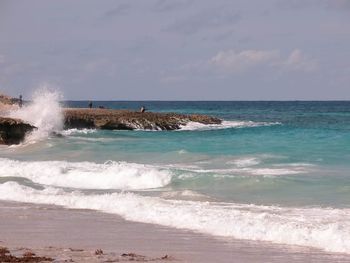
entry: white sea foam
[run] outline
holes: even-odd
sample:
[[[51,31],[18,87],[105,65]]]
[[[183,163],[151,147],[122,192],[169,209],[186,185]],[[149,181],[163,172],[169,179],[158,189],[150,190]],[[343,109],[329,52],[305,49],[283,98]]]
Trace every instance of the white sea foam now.
[[[308,171],[303,167],[294,167],[293,169],[289,168],[260,168],[254,169],[246,168],[245,171],[253,175],[274,176],[274,175],[278,176],[283,175],[293,175],[298,174],[305,173]]]
[[[234,160],[226,162],[228,163],[226,164],[233,164],[237,167],[248,167],[257,165],[261,163],[261,160],[257,159],[259,158],[251,157],[246,157],[244,158],[238,158]]]
[[[24,177],[34,182],[46,185],[84,189],[146,189],[162,187],[170,183],[172,177],[169,170],[164,170],[151,166],[131,163],[119,162],[108,162],[103,164],[99,164],[90,162],[77,162],[53,161],[23,162],[6,159],[0,159],[0,177]]]
[[[228,129],[229,128],[244,128],[253,127],[266,126],[279,125],[282,123],[276,122],[263,122],[243,121],[224,121],[220,124],[204,124],[196,122],[190,122],[185,125],[182,126],[180,130],[184,131],[205,130]]]
[[[62,131],[61,132],[62,135],[68,136],[72,135],[81,134],[85,135],[90,134],[97,132],[97,130],[95,129],[77,129],[73,128],[75,129],[70,129]]]
[[[199,200],[203,201],[204,200],[206,201],[211,199],[210,197],[202,194],[198,192],[190,190],[185,190],[181,191],[174,191],[162,192],[161,195],[162,198],[170,199],[185,200]]]
[[[183,149],[180,150],[176,152],[181,155],[186,154],[189,152]]]
[[[306,167],[298,167],[298,166],[282,168],[254,168],[250,167],[234,168],[224,168],[212,169],[208,169],[185,167],[184,166],[180,169],[195,173],[213,173],[221,177],[241,175],[245,175],[250,176],[248,175],[263,176],[272,176],[293,175],[300,174],[309,172],[310,170],[306,169]],[[185,175],[178,178],[187,178],[195,176],[195,174],[187,174]]]
[[[79,192],[66,193],[62,190],[49,187],[43,190],[37,190],[20,185],[14,182],[8,182],[0,185],[0,199],[23,202],[59,205],[69,208],[90,209],[117,214],[128,220],[157,224],[171,227],[187,229],[212,235],[242,239],[266,241],[285,244],[307,246],[323,249],[332,252],[341,252],[350,253],[350,209],[312,208],[294,208],[237,204],[192,201],[176,200],[169,200],[156,197],[147,197],[129,193],[119,193],[95,195],[85,195]]]
[[[32,101],[29,105],[24,105],[23,107],[9,113],[9,117],[17,118],[21,119],[38,128],[39,129],[34,130],[31,134],[26,137],[26,142],[33,142],[47,138],[52,132],[59,131],[63,128],[63,117],[61,108],[59,102],[61,98],[61,94],[57,91],[50,90],[47,86],[43,86],[35,92],[33,96]]]

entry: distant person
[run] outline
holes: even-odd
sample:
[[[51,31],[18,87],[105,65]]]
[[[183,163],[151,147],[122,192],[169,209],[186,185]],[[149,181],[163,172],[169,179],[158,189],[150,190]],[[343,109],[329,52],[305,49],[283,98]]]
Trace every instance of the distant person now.
[[[105,109],[105,107],[104,106],[100,106],[97,108],[101,109]]]
[[[18,104],[19,102],[19,107],[22,108],[23,104],[22,95],[20,95],[19,97],[19,101]]]
[[[143,113],[147,110],[146,109],[143,105],[140,109],[140,112]]]
[[[91,109],[93,105],[92,101],[90,101],[88,105],[89,108]]]

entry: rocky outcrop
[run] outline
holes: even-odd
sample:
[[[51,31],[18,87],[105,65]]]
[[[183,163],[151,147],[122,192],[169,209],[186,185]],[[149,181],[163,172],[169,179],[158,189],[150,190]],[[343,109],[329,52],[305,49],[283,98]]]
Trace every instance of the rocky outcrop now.
[[[9,97],[9,96],[4,95],[0,93],[0,115],[6,115],[6,113],[13,110],[17,110],[18,108],[18,103],[19,99]]]
[[[20,99],[10,97],[0,93],[0,103],[9,105],[18,104],[19,100]]]
[[[25,136],[27,133],[32,131],[35,127],[22,121],[22,120],[10,118],[2,117],[0,117],[0,144],[4,144],[9,145],[14,144],[18,144],[24,140]]]
[[[190,115],[170,113],[137,112],[133,111],[123,110],[95,109],[64,109],[65,122],[64,125],[66,129],[77,128],[79,129],[84,128],[91,128],[113,130],[133,130],[137,129],[150,130],[176,130],[181,128],[181,126],[185,125],[189,122],[196,122],[204,124],[220,124],[222,120],[210,116],[202,115]]]

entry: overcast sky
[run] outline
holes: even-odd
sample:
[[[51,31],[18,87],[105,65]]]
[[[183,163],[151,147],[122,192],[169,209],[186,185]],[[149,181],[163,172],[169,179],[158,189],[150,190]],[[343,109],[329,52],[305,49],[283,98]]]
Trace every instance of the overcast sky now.
[[[60,89],[66,99],[143,100],[305,100],[350,99],[350,0],[157,0],[94,0],[27,0],[0,0],[0,91],[16,96],[21,93],[27,98],[34,89],[45,83]]]

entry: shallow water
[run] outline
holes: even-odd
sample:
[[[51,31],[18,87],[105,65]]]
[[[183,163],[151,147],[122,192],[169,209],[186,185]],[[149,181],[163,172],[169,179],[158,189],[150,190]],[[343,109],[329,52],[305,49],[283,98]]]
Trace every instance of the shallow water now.
[[[71,208],[88,208],[120,215],[129,220],[152,223],[191,230],[212,235],[253,240],[271,241],[277,243],[317,247],[328,251],[350,253],[350,165],[350,102],[93,102],[108,108],[139,108],[141,104],[153,111],[209,114],[226,120],[223,124],[205,126],[191,123],[179,131],[114,131],[72,130],[62,132],[64,138],[51,137],[13,147],[0,147],[0,199],[24,202],[61,205]],[[66,102],[66,106],[86,106],[88,102]]]

